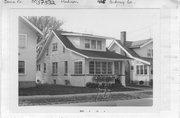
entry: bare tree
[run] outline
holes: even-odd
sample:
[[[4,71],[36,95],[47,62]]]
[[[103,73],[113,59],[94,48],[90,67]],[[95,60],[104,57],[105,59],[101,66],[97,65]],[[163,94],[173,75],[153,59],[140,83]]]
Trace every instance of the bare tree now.
[[[46,38],[47,36],[50,32],[50,31],[58,29],[58,30],[62,30],[61,27],[63,25],[63,21],[58,20],[54,17],[48,16],[28,16],[27,19],[43,32],[44,36],[42,37],[46,37],[44,38],[39,38],[38,42],[42,41],[41,40]]]

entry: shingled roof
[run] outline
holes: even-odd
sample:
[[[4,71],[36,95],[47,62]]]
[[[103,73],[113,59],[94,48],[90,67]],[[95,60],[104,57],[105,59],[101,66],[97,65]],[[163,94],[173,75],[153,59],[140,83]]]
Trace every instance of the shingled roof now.
[[[90,58],[102,58],[117,59],[132,59],[126,56],[121,55],[113,52],[108,51],[110,50],[102,51],[98,51],[84,50],[76,48],[66,36],[61,34],[62,32],[58,30],[54,30],[54,32],[62,42],[65,46],[67,48],[74,51],[84,55]]]
[[[146,43],[152,40],[153,39],[143,39],[145,40],[132,41],[126,41],[125,44],[128,48],[138,48],[145,44]]]
[[[116,42],[120,45],[129,53],[130,53],[131,56],[135,57],[148,62],[152,64],[153,60],[152,62],[152,58],[143,57],[139,55],[133,50],[132,45],[134,48],[137,47],[135,48],[139,47],[144,44],[150,41],[151,40],[153,39],[149,39],[145,40],[135,41],[135,43],[132,41],[126,41],[125,45],[122,44],[120,40],[116,40]]]

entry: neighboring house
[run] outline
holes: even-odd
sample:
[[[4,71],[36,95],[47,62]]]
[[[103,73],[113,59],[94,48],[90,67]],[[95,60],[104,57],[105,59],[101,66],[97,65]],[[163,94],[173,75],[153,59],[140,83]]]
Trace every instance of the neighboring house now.
[[[19,82],[19,86],[20,88],[25,87],[34,87],[36,84],[36,56],[37,58],[36,49],[37,39],[44,34],[36,27],[24,17],[19,17],[19,29],[18,34],[19,42],[18,59],[18,64]]]
[[[137,84],[146,85],[150,85],[152,84],[153,74],[153,41],[154,40],[150,39],[135,41],[126,41],[126,32],[121,32],[121,40],[113,40],[113,42],[109,45],[108,49],[115,52],[123,55],[127,55],[129,57],[133,59],[134,60],[128,61],[126,63],[126,72],[127,76],[126,81],[127,84]]]
[[[101,79],[110,77],[111,78],[115,78],[121,82],[125,87],[125,61],[131,58],[115,53],[111,52],[106,49],[106,37],[88,34],[79,33],[53,30],[46,41],[42,49],[38,55],[37,62],[37,82],[43,84],[47,83],[48,84],[56,84],[76,86],[86,86],[87,83],[90,82],[96,83],[99,76]],[[112,79],[111,83],[114,83],[116,80]]]

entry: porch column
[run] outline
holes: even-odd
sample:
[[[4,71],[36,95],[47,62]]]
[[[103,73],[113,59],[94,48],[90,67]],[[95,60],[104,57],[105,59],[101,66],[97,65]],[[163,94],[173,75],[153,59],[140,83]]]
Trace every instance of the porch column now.
[[[123,86],[126,86],[125,81],[125,62],[124,61],[120,61],[121,71],[120,69],[121,73],[121,82]]]

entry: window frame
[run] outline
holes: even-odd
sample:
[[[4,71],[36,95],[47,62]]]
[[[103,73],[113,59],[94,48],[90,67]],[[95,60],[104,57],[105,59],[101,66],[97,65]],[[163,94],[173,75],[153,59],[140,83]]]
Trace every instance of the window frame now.
[[[89,39],[85,39],[85,43],[84,45],[85,49],[90,49],[91,47],[91,40]],[[86,44],[89,44],[89,48],[85,46],[87,45]]]
[[[57,50],[58,46],[58,43],[52,43],[52,51],[57,51],[58,49]],[[55,47],[55,48],[54,49],[54,47]]]
[[[23,33],[20,33],[18,39],[18,43],[19,41],[18,46],[20,48],[27,48],[27,34]],[[20,47],[19,43],[20,45],[20,35],[26,36],[25,37],[25,46],[24,47]]]
[[[68,74],[68,61],[64,61],[64,74]]]
[[[144,75],[147,75],[148,74],[148,70],[147,72],[148,69],[146,68],[149,66],[145,65],[144,66]]]
[[[97,41],[95,41],[97,40],[91,40],[91,49],[97,49]],[[93,46],[92,42],[93,44],[93,41],[94,41],[95,44],[93,48]]]
[[[25,75],[26,71],[25,67],[26,69],[26,66],[25,61],[21,60],[19,60],[18,63],[18,74],[21,75]],[[23,73],[19,73],[20,66],[20,62],[21,62],[25,63],[23,65],[24,68],[23,69],[24,72]]]
[[[58,62],[52,62],[52,75],[57,75],[58,73]],[[54,66],[55,64],[55,68]]]
[[[97,41],[97,48],[98,50],[102,50],[102,41],[98,40]],[[98,42],[100,42],[100,48],[98,48]]]
[[[43,72],[46,73],[47,68],[46,67],[46,63],[43,63]]]
[[[82,75],[83,73],[83,62],[81,61],[75,61],[74,64],[74,74],[77,75]],[[80,71],[80,69],[81,69],[81,70]]]

